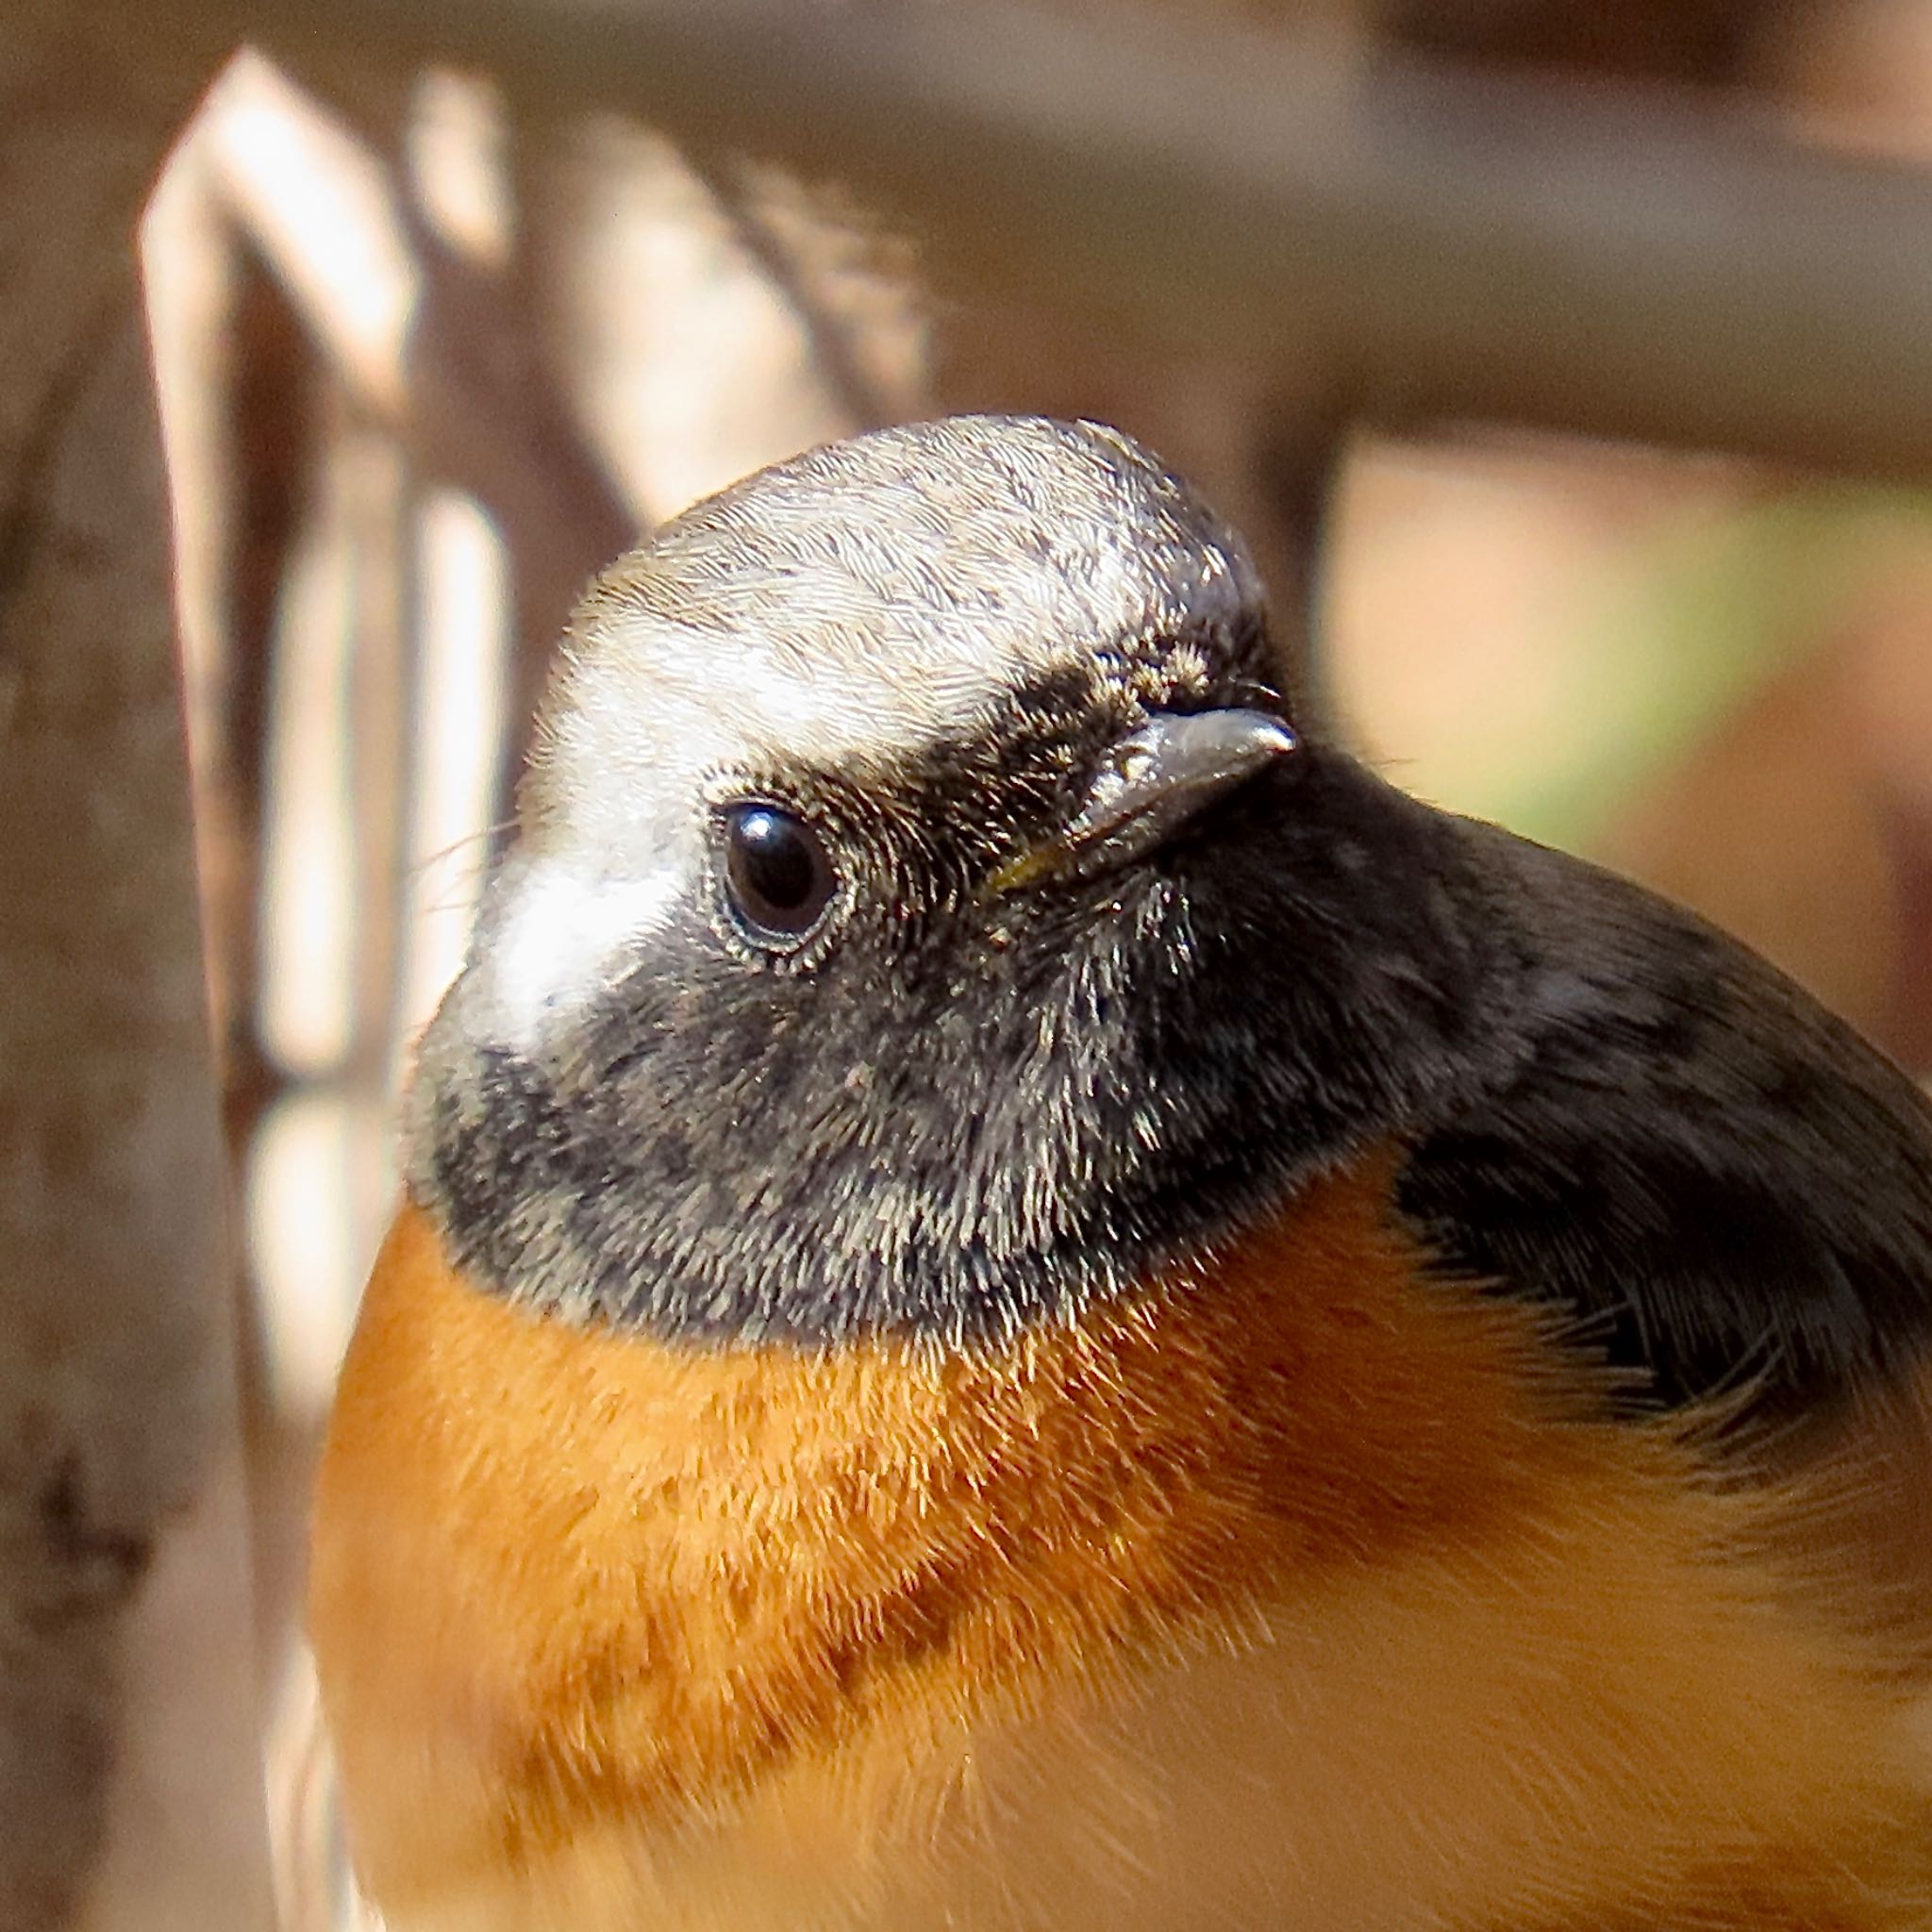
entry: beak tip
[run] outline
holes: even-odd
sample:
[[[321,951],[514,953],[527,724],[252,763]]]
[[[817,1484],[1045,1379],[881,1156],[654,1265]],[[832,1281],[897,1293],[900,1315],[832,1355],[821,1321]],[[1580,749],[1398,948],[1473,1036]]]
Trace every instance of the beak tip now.
[[[1084,810],[1071,830],[1070,844],[1098,860],[1125,858],[1158,843],[1205,807],[1301,744],[1298,735],[1285,720],[1273,712],[1233,708],[1157,717],[1120,744],[1111,764],[1097,780]]]

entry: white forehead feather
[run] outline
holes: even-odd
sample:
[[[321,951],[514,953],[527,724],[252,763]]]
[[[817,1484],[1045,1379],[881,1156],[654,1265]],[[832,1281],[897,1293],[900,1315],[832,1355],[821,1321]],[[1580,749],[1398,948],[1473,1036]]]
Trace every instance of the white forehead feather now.
[[[569,670],[550,710],[538,783],[576,796],[587,782],[629,790],[631,781],[783,758],[848,767],[901,757],[963,727],[998,692],[1090,661],[1096,649],[1151,635],[1202,634],[1259,602],[1254,573],[1238,540],[1148,454],[1109,428],[1033,419],[968,417],[886,430],[814,451],[748,479],[680,517],[593,587],[573,628]]]

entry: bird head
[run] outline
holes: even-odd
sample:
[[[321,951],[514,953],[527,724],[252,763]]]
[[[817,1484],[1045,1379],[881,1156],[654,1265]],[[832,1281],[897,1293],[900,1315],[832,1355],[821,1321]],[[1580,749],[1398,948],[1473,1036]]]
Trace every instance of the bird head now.
[[[1038,419],[965,418],[881,431],[783,462],[693,508],[594,584],[575,615],[540,720],[514,843],[489,887],[470,960],[424,1040],[406,1138],[410,1186],[473,1274],[558,1312],[700,1339],[820,1343],[890,1331],[957,1347],[1130,1283],[1292,1174],[1365,1141],[1399,1102],[1407,1053],[1380,1065],[1363,1033],[1402,1026],[1352,908],[1370,890],[1367,851],[1318,800],[1354,769],[1301,743],[1284,703],[1259,582],[1241,541],[1151,455],[1110,428]]]

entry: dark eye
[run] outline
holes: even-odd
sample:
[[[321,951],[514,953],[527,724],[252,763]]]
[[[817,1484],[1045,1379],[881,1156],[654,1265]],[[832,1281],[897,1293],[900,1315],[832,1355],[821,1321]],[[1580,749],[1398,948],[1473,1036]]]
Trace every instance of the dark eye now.
[[[750,803],[731,807],[724,818],[726,883],[740,919],[755,941],[778,944],[803,938],[820,921],[838,883],[831,862],[817,834],[801,818],[772,805]]]

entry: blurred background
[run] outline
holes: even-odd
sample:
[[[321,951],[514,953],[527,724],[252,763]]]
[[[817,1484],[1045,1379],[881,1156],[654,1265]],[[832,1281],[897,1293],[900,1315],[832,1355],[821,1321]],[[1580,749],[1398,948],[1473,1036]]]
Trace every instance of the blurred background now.
[[[1919,1073],[1932,1071],[1932,0],[1174,0],[1143,12],[1088,3],[1024,16],[958,5],[845,11],[841,46],[891,55],[806,75],[821,92],[757,140],[775,58],[731,101],[733,42],[689,70],[726,91],[660,123],[618,84],[581,101],[582,20],[490,49],[495,28],[564,12],[533,4],[478,8],[443,62],[407,34],[394,58],[342,63],[236,53],[181,134],[149,203],[140,244],[173,513],[201,911],[238,1231],[235,1281],[254,1615],[278,1907],[285,1929],[350,1924],[299,1622],[305,1491],[333,1375],[395,1188],[390,1121],[412,1040],[460,961],[480,876],[504,828],[531,705],[577,585],[652,525],[750,469],[855,428],[942,411],[991,408],[1101,416],[1151,442],[1248,533],[1270,577],[1302,708],[1413,791],[1619,866],[1736,929]],[[1198,168],[1184,142],[1205,121],[1160,108],[1168,45],[1186,45],[1194,108],[1228,114]],[[1205,207],[1202,273],[1173,235]],[[980,109],[981,145],[949,149],[944,128]],[[1275,120],[1250,112],[1266,75],[1285,77]],[[547,47],[557,72],[534,89],[524,58]],[[747,34],[777,8],[729,7]],[[910,160],[929,105],[934,152]]]

